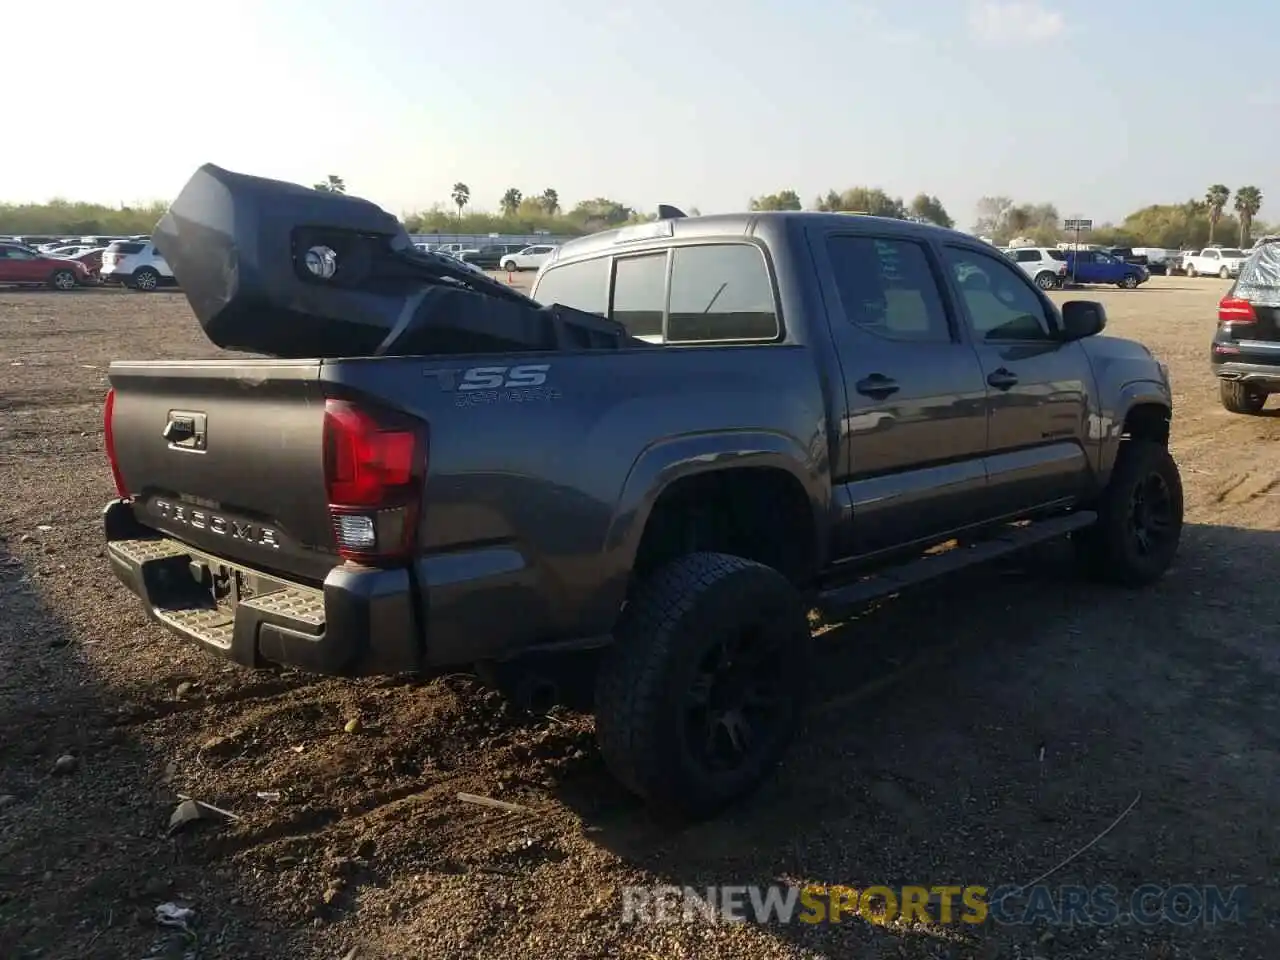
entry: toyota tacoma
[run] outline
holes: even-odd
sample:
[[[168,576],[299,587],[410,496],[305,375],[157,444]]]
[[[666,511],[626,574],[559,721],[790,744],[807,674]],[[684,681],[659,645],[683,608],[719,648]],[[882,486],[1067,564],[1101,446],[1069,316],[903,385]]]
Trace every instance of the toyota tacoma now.
[[[1104,308],[1083,299],[1056,305],[998,251],[958,231],[876,217],[790,212],[688,217],[669,207],[658,220],[566,242],[540,269],[531,296],[413,247],[396,219],[367,201],[206,167],[195,173],[154,235],[204,330],[216,346],[258,355],[191,362],[113,362],[105,408],[105,445],[118,496],[104,512],[110,566],[167,629],[247,668],[275,663],[342,676],[425,671],[471,664],[516,664],[546,653],[593,650],[597,736],[605,761],[621,782],[661,811],[703,817],[750,791],[780,759],[804,708],[813,608],[835,617],[957,569],[1066,536],[1087,572],[1130,588],[1156,581],[1174,561],[1183,521],[1182,483],[1168,447],[1172,402],[1166,368],[1141,344],[1104,335]]]

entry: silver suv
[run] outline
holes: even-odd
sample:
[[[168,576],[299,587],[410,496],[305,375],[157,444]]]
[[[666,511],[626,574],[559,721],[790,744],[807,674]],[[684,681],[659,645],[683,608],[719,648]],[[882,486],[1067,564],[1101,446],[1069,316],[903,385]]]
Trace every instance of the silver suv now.
[[[1065,252],[1057,248],[1039,247],[1017,247],[1004,250],[1007,257],[1012,260],[1043,290],[1055,289],[1062,286],[1068,274],[1067,258]]]

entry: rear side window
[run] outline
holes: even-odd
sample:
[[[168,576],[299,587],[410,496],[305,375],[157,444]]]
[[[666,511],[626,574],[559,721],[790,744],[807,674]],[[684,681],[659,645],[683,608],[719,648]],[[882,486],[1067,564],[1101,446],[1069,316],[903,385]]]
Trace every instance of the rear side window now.
[[[846,317],[853,324],[885,339],[933,342],[951,342],[951,333],[939,288],[924,249],[913,241],[881,239],[862,236],[834,236],[828,239],[828,251],[841,304]]]
[[[774,340],[781,333],[770,276],[762,253],[757,247],[747,244],[714,244],[674,248],[673,255],[666,342],[677,343]]]
[[[1057,249],[1049,249],[1047,252],[1050,258],[1056,261],[1060,261],[1065,262],[1067,259],[1065,252]]]
[[[558,304],[582,311],[604,315],[607,311],[608,271],[609,259],[605,257],[554,266],[541,276],[535,292],[535,300],[544,305]]]
[[[1041,260],[1041,255],[1038,250],[1030,249],[1018,249],[1015,258],[1017,262],[1037,262]]]
[[[623,325],[631,336],[662,341],[666,293],[667,253],[621,258],[615,260],[613,292],[610,317]]]
[[[107,247],[107,252],[119,254],[136,254],[140,252],[144,249],[145,244],[136,242],[114,242]]]

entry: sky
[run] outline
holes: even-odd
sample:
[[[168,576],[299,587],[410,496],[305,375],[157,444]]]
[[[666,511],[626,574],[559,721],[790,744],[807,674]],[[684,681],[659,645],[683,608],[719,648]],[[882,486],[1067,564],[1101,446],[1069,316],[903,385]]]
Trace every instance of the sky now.
[[[895,195],[936,194],[966,229],[983,194],[1056,204],[1062,215],[1113,221],[1144,205],[1201,196],[1211,183],[1262,188],[1262,220],[1280,219],[1280,75],[1267,67],[1280,53],[1280,3],[1235,0],[1225,21],[1204,15],[1203,0],[1130,3],[1034,0],[647,0],[643,3],[555,0],[526,4],[415,0],[133,0],[106,17],[101,0],[60,0],[56,19],[70,29],[48,30],[49,6],[8,1],[4,10],[4,68],[10,96],[31,97],[31,112],[10,113],[0,137],[0,202],[40,202],[56,196],[114,204],[171,199],[201,163],[308,184],[338,173],[352,192],[399,214],[447,202],[454,182],[468,183],[476,209],[495,209],[508,186],[532,195],[554,187],[564,205],[601,195],[649,212],[661,201],[707,213],[744,209],[751,196],[794,188],[807,204],[829,189],[876,185]]]

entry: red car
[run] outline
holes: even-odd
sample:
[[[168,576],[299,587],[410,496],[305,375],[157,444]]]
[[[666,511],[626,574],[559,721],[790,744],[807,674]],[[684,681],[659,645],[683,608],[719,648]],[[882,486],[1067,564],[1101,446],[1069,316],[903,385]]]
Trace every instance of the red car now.
[[[48,286],[61,291],[73,290],[78,285],[93,283],[88,267],[79,261],[43,255],[32,249],[18,244],[6,243],[0,245],[0,285],[31,285]]]
[[[102,264],[102,257],[107,247],[95,247],[73,255],[66,255],[66,258],[76,261],[84,265],[92,277],[96,280]]]

